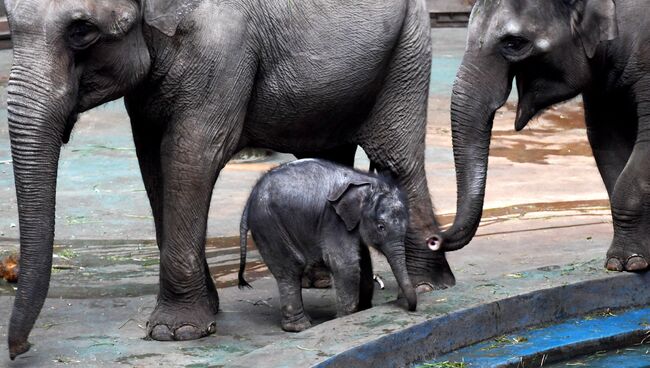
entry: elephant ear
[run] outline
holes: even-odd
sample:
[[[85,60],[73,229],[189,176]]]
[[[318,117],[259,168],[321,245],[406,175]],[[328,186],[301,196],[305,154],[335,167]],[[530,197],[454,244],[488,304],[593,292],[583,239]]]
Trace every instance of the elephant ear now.
[[[335,189],[328,197],[329,202],[333,207],[337,214],[345,224],[348,231],[352,231],[359,223],[361,218],[363,201],[366,196],[365,189],[370,186],[369,182],[354,181],[356,182],[349,182]]]
[[[179,25],[183,19],[199,6],[202,0],[143,0],[143,7],[144,21],[149,25],[157,29],[164,34],[170,37],[174,36]]]
[[[572,0],[572,29],[579,34],[586,54],[589,58],[593,57],[599,44],[604,41],[612,40],[618,37],[618,28],[616,16],[616,6],[614,0]]]

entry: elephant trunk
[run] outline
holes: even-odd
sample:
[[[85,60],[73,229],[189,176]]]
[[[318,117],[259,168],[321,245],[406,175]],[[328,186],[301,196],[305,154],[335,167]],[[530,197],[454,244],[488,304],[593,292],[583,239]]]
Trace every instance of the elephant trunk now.
[[[11,359],[29,350],[28,337],[41,310],[48,292],[51,272],[54,230],[55,200],[58,162],[67,115],[60,107],[66,96],[56,97],[63,89],[41,82],[46,78],[38,77],[31,68],[20,67],[20,62],[16,61],[12,69],[8,89],[8,117],[19,215],[20,245],[20,275],[9,327],[8,342]],[[31,81],[39,81],[40,86]]]
[[[505,103],[510,92],[512,78],[508,74],[508,70],[503,60],[493,60],[487,57],[480,58],[469,53],[464,59],[454,84],[451,105],[452,136],[457,182],[457,211],[453,225],[442,236],[442,241],[430,242],[431,250],[454,251],[460,249],[470,242],[477,230],[481,219],[483,207],[487,174],[489,149],[494,116],[497,109]]]
[[[405,250],[404,243],[400,242],[401,243],[394,243],[383,247],[382,251],[386,256],[392,271],[401,290],[407,301],[409,311],[415,311],[417,306],[417,296],[408,274],[406,264]]]

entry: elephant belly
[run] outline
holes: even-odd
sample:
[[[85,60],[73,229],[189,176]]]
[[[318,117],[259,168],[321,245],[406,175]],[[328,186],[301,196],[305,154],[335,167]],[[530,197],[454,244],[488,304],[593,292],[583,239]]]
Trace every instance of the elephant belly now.
[[[354,140],[354,136],[359,127],[364,123],[374,104],[376,91],[369,91],[367,96],[353,96],[346,100],[346,96],[341,96],[340,100],[334,101],[317,93],[290,101],[284,96],[269,96],[269,101],[262,103],[258,101],[250,108],[254,111],[245,123],[245,137],[251,146],[265,147],[279,151],[292,153],[313,152],[328,149]]]
[[[382,88],[402,25],[406,2],[391,0],[352,4],[347,2],[332,4],[322,1],[320,9],[282,9],[281,6],[308,7],[311,2],[286,2],[273,0],[274,7],[267,9],[268,19],[277,20],[282,27],[272,27],[267,31],[275,37],[265,39],[261,46],[258,70],[246,120],[245,137],[254,144],[288,152],[324,149],[339,145],[342,141],[351,140],[359,126],[366,121]],[[295,14],[308,14],[308,22],[300,18],[296,18]]]

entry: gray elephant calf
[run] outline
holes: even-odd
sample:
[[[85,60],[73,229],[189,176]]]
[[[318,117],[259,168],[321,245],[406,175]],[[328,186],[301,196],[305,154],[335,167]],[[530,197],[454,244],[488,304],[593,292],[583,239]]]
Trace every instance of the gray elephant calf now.
[[[374,246],[385,255],[408,302],[409,311],[415,310],[417,302],[416,294],[408,276],[405,261],[405,238],[408,222],[407,197],[398,187],[385,178],[361,172],[326,161],[308,159],[293,162],[270,171],[255,186],[245,208],[241,223],[241,261],[239,275],[239,288],[250,286],[244,279],[247,239],[249,227],[258,250],[278,283],[282,307],[282,328],[287,331],[298,332],[310,327],[311,323],[304,311],[301,293],[301,281],[305,268],[322,263],[331,270],[336,291],[338,316],[346,315],[370,307],[373,291],[372,266],[367,246]]]

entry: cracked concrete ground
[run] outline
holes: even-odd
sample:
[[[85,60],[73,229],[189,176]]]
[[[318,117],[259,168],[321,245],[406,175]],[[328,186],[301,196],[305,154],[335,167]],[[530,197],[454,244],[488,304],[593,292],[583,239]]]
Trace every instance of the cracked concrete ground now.
[[[0,343],[0,366],[19,367],[44,366],[193,366],[228,366],[229,361],[288,336],[281,330],[276,286],[255,250],[249,252],[248,276],[255,289],[242,291],[234,287],[239,258],[237,240],[239,217],[250,188],[264,171],[293,157],[278,153],[260,162],[228,164],[219,178],[211,204],[207,251],[211,270],[219,289],[221,304],[216,335],[197,341],[163,343],[143,340],[145,322],[155,303],[158,277],[158,258],[151,214],[139,172],[126,112],[118,100],[83,115],[61,157],[57,198],[55,263],[49,297],[31,336],[32,351],[9,363],[6,346]],[[496,114],[483,222],[474,241],[465,249],[447,255],[459,284],[492,279],[534,268],[603,260],[612,232],[607,196],[587,143],[580,101],[576,100],[550,110],[519,134],[514,131],[514,102],[510,102]],[[429,188],[442,224],[451,223],[455,209],[455,181],[449,122],[449,94],[464,47],[465,29],[433,29],[434,54],[426,154]],[[17,210],[6,123],[0,126],[0,255],[18,248]],[[317,324],[335,318],[333,290],[306,290],[306,309]],[[14,288],[0,280],[0,341],[5,341]],[[375,304],[395,299],[397,289],[385,262],[375,255],[375,267],[386,280],[388,288],[376,291]],[[0,53],[0,121],[6,121],[6,95],[4,91],[12,55],[5,50]],[[367,158],[360,151],[356,166],[368,168]]]

